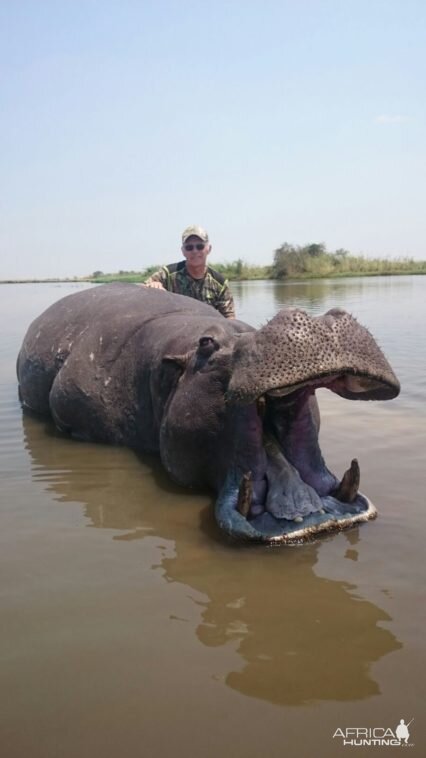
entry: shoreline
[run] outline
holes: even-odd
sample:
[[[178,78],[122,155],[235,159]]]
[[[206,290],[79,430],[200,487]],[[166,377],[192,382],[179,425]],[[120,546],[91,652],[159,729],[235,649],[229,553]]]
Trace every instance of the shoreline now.
[[[426,274],[426,270],[414,269],[410,271],[405,270],[385,271],[369,271],[347,272],[323,274],[301,274],[297,276],[277,278],[273,277],[263,277],[261,276],[247,277],[227,276],[228,282],[271,281],[282,283],[296,281],[326,279],[336,279],[360,277],[377,277],[381,276],[385,277],[414,275],[418,276]],[[135,275],[122,276],[112,274],[94,278],[90,277],[72,278],[44,278],[36,279],[32,278],[24,279],[8,279],[0,280],[0,285],[11,284],[31,284],[54,283],[79,284],[83,283],[94,284],[98,284],[118,282],[129,283],[143,283],[146,277]]]

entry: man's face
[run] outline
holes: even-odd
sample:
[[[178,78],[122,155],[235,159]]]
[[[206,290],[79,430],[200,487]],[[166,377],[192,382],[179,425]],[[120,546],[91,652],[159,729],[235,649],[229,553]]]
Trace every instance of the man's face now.
[[[211,249],[211,245],[207,242],[205,242],[196,236],[190,236],[182,246],[182,253],[190,265],[199,267],[206,264],[207,255],[208,255]]]

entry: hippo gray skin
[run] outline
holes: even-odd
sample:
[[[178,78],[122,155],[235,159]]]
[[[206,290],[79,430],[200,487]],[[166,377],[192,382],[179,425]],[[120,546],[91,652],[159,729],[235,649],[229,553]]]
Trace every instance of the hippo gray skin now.
[[[164,466],[174,480],[187,487],[212,487],[218,494],[214,511],[220,528],[235,539],[287,544],[307,540],[317,533],[338,530],[375,517],[376,509],[359,490],[359,468],[355,459],[340,482],[327,468],[318,445],[319,413],[314,390],[323,386],[347,399],[380,400],[397,397],[400,387],[394,373],[370,333],[346,312],[337,308],[315,318],[296,308],[283,309],[259,331],[237,320],[227,320],[208,305],[183,296],[129,284],[112,284],[95,287],[66,297],[48,308],[29,328],[18,357],[17,369],[23,408],[42,415],[50,414],[58,428],[79,439],[126,445],[140,452],[159,453]]]

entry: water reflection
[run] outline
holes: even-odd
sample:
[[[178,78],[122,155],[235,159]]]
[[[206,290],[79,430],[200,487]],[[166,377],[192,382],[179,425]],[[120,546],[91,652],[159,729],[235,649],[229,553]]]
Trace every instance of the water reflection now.
[[[333,306],[343,306],[349,302],[359,301],[370,289],[368,279],[355,277],[347,279],[315,279],[295,281],[234,282],[232,288],[236,299],[238,316],[242,319],[241,310],[245,313],[248,306],[251,312],[270,310],[269,318],[281,308],[287,306],[303,308],[316,315]]]
[[[288,306],[303,308],[315,316],[333,307],[342,307],[352,312],[365,314],[368,325],[378,310],[382,310],[384,317],[389,320],[395,309],[406,309],[407,303],[415,299],[422,310],[424,306],[422,294],[424,288],[417,277],[354,277],[336,279],[312,279],[288,281],[260,281],[232,282],[232,288],[235,298],[238,317],[255,326],[272,317],[280,308]]]
[[[399,646],[392,634],[380,628],[377,623],[390,618],[377,607],[350,594],[354,588],[348,584],[318,579],[311,570],[316,560],[316,550],[304,550],[290,566],[280,567],[286,576],[273,577],[269,571],[262,571],[254,587],[247,583],[247,594],[241,598],[241,605],[235,610],[237,600],[212,604],[206,610],[204,623],[198,630],[199,639],[209,645],[224,644],[231,636],[239,638],[238,650],[246,663],[241,672],[230,672],[226,679],[228,685],[244,694],[262,698],[278,704],[299,705],[322,700],[357,700],[380,693],[378,684],[371,675],[371,664]],[[259,589],[262,600],[259,604]]]
[[[158,566],[167,581],[180,583],[202,594],[202,599],[196,601],[202,618],[195,630],[198,640],[208,647],[230,647],[238,653],[240,665],[225,673],[222,680],[233,690],[277,704],[298,705],[321,700],[359,700],[378,694],[380,689],[372,670],[372,664],[401,647],[401,643],[382,624],[392,619],[378,606],[357,596],[356,587],[346,582],[317,577],[314,570],[318,556],[319,544],[284,550],[235,548],[223,543],[212,521],[211,497],[186,493],[169,482],[157,460],[139,459],[129,451],[104,446],[82,444],[60,437],[51,427],[26,416],[23,420],[25,445],[31,457],[33,480],[46,488],[59,503],[78,502],[84,506],[90,526],[114,530],[113,539],[120,541],[143,539],[148,533],[174,542],[175,555],[162,557]],[[347,533],[349,560],[357,559],[357,530]],[[169,623],[179,623],[175,617]]]

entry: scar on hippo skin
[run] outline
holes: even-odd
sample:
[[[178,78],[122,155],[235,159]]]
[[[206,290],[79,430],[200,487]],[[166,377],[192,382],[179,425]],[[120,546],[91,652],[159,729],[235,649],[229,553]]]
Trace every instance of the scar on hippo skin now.
[[[311,316],[298,308],[284,308],[258,330],[240,321],[224,319],[215,309],[194,299],[129,284],[112,284],[88,289],[62,299],[46,310],[28,329],[17,362],[20,398],[23,408],[41,414],[49,413],[60,427],[79,439],[126,445],[139,452],[158,453],[168,474],[182,486],[216,490],[215,517],[221,531],[234,540],[284,545],[306,541],[374,518],[378,512],[366,496],[359,492],[360,470],[355,457],[340,481],[327,467],[318,444],[320,420],[315,391],[322,386],[348,400],[388,400],[397,396],[401,387],[390,366],[371,334],[343,309],[332,309],[323,316]],[[57,359],[66,351],[66,360]]]

